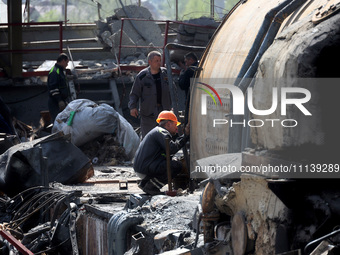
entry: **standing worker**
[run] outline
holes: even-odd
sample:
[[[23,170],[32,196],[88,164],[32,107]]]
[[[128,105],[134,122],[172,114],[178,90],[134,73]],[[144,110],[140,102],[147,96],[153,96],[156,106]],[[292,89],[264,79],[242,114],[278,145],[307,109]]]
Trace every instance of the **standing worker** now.
[[[169,150],[171,155],[172,155],[179,151],[186,143],[189,139],[190,129],[189,125],[186,126],[184,134],[174,139],[174,136],[177,134],[178,130],[177,126],[180,125],[175,114],[170,111],[162,111],[158,116],[157,120],[158,125],[147,134],[139,146],[135,155],[133,167],[136,173],[142,180],[138,186],[146,193],[152,195],[156,195],[161,193],[160,190],[168,181],[167,174],[166,143],[166,138],[170,138]],[[174,177],[180,173],[182,169],[182,163],[175,160],[170,160],[171,176]]]
[[[159,113],[163,110],[171,110],[171,99],[166,68],[161,67],[161,54],[157,51],[153,51],[149,53],[147,58],[149,66],[138,73],[130,93],[128,106],[130,110],[130,115],[137,118],[140,113],[140,121],[142,140],[148,132],[156,126],[156,119]],[[138,112],[137,105],[139,100],[139,108],[140,112]]]
[[[185,96],[187,101],[190,85],[190,80],[194,75],[195,72],[197,68],[198,62],[197,56],[192,52],[188,52],[184,57],[185,66],[182,70],[179,76],[178,82],[181,89],[185,91]]]
[[[70,92],[65,73],[66,68],[68,64],[69,60],[68,56],[64,53],[61,53],[58,57],[56,63],[49,72],[47,86],[48,84],[49,95],[48,106],[51,117],[52,124],[56,117],[60,112],[64,110],[70,98]]]
[[[182,70],[179,76],[178,83],[179,87],[183,90],[185,91],[185,119],[184,124],[188,124],[188,117],[190,98],[190,94],[189,90],[190,86],[190,79],[195,76],[194,75],[197,68],[198,63],[198,59],[196,55],[192,52],[188,52],[184,57],[185,66]]]

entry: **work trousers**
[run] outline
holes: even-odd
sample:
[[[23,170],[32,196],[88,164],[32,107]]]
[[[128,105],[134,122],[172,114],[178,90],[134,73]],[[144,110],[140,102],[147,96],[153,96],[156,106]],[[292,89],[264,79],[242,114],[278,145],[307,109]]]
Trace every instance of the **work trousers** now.
[[[149,131],[150,131],[159,124],[156,121],[157,118],[159,113],[164,110],[163,109],[163,108],[160,104],[157,108],[158,114],[156,115],[144,116],[146,115],[141,115],[141,120],[140,124],[141,128],[142,140],[146,135]]]
[[[156,167],[152,167],[152,166],[149,168],[145,178],[142,181],[142,187],[147,181],[152,180],[153,182],[154,183],[158,185],[156,186],[160,189],[165,185],[168,183],[167,169],[167,165],[166,160],[164,160]],[[171,173],[171,177],[173,178],[177,176],[182,170],[183,165],[180,161],[172,160],[170,161]]]
[[[49,96],[48,102],[48,106],[51,117],[51,123],[53,124],[56,118],[60,111],[59,109],[58,102],[56,99],[51,96]]]

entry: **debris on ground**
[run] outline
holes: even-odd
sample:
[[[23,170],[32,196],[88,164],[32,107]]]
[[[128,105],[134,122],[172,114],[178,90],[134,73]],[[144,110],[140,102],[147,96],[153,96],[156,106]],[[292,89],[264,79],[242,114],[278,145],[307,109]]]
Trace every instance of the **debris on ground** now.
[[[69,103],[65,109],[60,113],[58,114],[51,132],[56,132],[61,131],[65,134],[71,134],[71,139],[72,143],[79,147],[89,142],[94,140],[100,136],[106,134],[115,134],[116,141],[124,148],[127,160],[131,160],[133,157],[139,145],[140,140],[130,123],[127,122],[125,118],[120,115],[114,108],[104,103],[99,105],[92,101],[87,99],[76,99]],[[102,159],[109,157],[106,152]],[[118,150],[114,148],[110,152],[112,153]],[[111,146],[113,146],[112,141],[111,139]],[[108,162],[107,158],[105,162]]]
[[[122,147],[116,139],[115,135],[109,134],[105,134],[107,135],[102,135],[91,141],[79,147],[84,153],[88,157],[89,157],[92,162],[92,164],[97,165],[110,166],[123,165],[129,159],[126,155],[124,147]]]
[[[83,182],[93,175],[94,171],[91,162],[82,151],[71,143],[69,136],[65,136],[61,133],[57,133],[28,142],[21,143],[13,146],[0,156],[0,190],[8,195],[14,195],[28,188],[41,185],[48,186],[48,183],[56,181],[65,184],[73,184]]]
[[[0,218],[1,226],[0,234],[1,254],[43,254],[70,254],[70,250],[74,254],[78,254],[78,246],[76,232],[76,224],[78,213],[78,208],[76,204],[77,198],[82,193],[76,192],[65,192],[53,189],[40,187],[35,187],[25,190],[11,198],[3,195],[0,199]],[[19,253],[19,251],[24,252],[26,253]]]
[[[132,234],[131,243],[131,247],[126,254],[141,254],[137,251],[143,252],[143,254],[157,254],[184,246],[195,244],[195,238],[196,234],[192,232],[193,226],[193,219],[194,213],[199,202],[199,194],[195,193],[182,197],[171,197],[163,195],[159,195],[151,197],[143,195],[135,195],[130,198],[130,206],[129,210],[116,213],[112,216],[108,224],[108,234],[109,254],[119,254],[127,248],[125,238],[119,238],[118,234],[126,227]]]

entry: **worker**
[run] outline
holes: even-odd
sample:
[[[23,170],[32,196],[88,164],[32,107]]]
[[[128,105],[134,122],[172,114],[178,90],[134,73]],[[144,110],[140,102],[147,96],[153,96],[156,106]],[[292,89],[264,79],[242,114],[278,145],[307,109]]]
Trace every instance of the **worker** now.
[[[157,51],[151,51],[147,57],[149,66],[138,73],[136,77],[130,93],[128,106],[130,110],[130,115],[137,118],[139,115],[140,117],[141,137],[144,138],[148,132],[156,126],[156,119],[159,113],[163,110],[171,110],[171,99],[166,68],[161,67],[161,54]],[[137,104],[139,100],[139,108],[140,112],[139,113]]]
[[[61,53],[58,57],[56,63],[49,72],[47,86],[48,84],[49,95],[48,106],[51,117],[52,124],[56,117],[60,112],[64,110],[67,104],[70,100],[70,90],[67,82],[67,78],[65,72],[68,65],[69,59],[65,53]]]
[[[190,94],[189,90],[190,86],[190,79],[193,77],[198,65],[198,59],[195,53],[191,52],[188,52],[184,57],[184,59],[185,65],[181,71],[180,76],[179,74],[178,84],[181,89],[185,91],[185,117],[184,124],[188,124],[188,116],[190,100]]]
[[[180,125],[175,114],[171,111],[162,111],[158,116],[156,122],[159,124],[147,134],[140,144],[136,152],[133,165],[136,175],[142,179],[138,186],[146,193],[152,195],[161,194],[160,189],[168,182],[167,173],[166,146],[166,138],[170,138],[169,147],[170,155],[172,155],[179,151],[186,143],[189,139],[190,130],[189,125],[185,126],[184,135],[174,138],[178,131],[178,125]],[[182,162],[171,159],[170,165],[171,171],[171,176],[174,177],[180,173],[182,169]]]
[[[192,52],[188,52],[184,57],[185,66],[183,68],[179,76],[178,83],[180,88],[185,91],[186,100],[188,97],[189,90],[190,86],[190,79],[193,77],[196,70],[197,69],[198,61],[196,54]]]

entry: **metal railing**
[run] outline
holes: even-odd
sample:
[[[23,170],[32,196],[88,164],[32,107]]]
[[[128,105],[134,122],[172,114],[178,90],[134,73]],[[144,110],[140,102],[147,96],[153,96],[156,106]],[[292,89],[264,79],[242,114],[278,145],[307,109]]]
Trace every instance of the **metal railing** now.
[[[164,50],[168,42],[170,24],[180,24],[188,26],[197,27],[216,30],[216,27],[195,24],[177,21],[163,20],[137,19],[139,18],[122,18],[121,21],[122,22],[121,26],[118,57],[117,62],[120,70],[134,70],[139,71],[146,66],[121,66],[120,64],[121,52],[122,48],[149,48],[162,49],[163,53],[162,64],[163,67],[165,65],[165,61]],[[122,42],[123,37],[124,25],[125,20],[128,20],[142,22],[149,21],[160,23],[165,23],[164,36],[164,41],[162,45],[154,46],[146,45],[148,46],[128,45],[123,45]],[[31,54],[35,52],[56,52],[63,53],[63,22],[33,22],[29,23],[0,23],[0,27],[9,26],[22,26],[26,27],[35,26],[41,27],[39,26],[58,25],[59,27],[59,40],[55,41],[59,42],[59,47],[55,48],[23,49],[24,44],[21,49],[14,49],[0,50],[0,55],[3,54],[19,53],[20,54]],[[42,76],[46,75],[46,71],[36,72],[24,72],[22,77],[38,76]],[[4,76],[6,74],[0,71],[0,76]],[[26,46],[31,44],[35,42],[28,42],[25,46]],[[8,44],[8,48],[10,47]]]
[[[35,49],[20,49],[10,50],[12,49],[4,50],[0,50],[0,54],[9,53],[18,53],[27,54],[35,52],[44,52],[49,51],[62,53],[63,47],[63,30],[62,28],[63,22],[32,22],[28,23],[0,23],[0,27],[3,26],[9,26],[7,27],[14,26],[22,26],[29,27],[33,25],[37,26],[54,25],[59,25],[59,47],[57,48],[53,48]],[[7,47],[10,47],[9,43]]]
[[[3,54],[31,54],[37,52],[57,52],[62,53],[63,51],[63,22],[31,22],[29,23],[0,23],[0,27],[6,27],[10,28],[12,26],[21,26],[27,28],[31,26],[41,26],[58,25],[59,27],[59,46],[58,48],[28,49],[23,49],[24,44],[22,44],[20,49],[8,49],[10,48],[10,44],[9,42],[7,46],[8,50],[0,50],[0,55]],[[32,72],[24,72],[22,73],[22,77],[43,76],[44,76],[48,74],[48,72],[44,71],[34,71]],[[0,77],[2,77],[6,76],[5,72],[0,72]],[[30,43],[26,43],[26,45],[31,45],[29,44],[33,42],[28,42]]]

